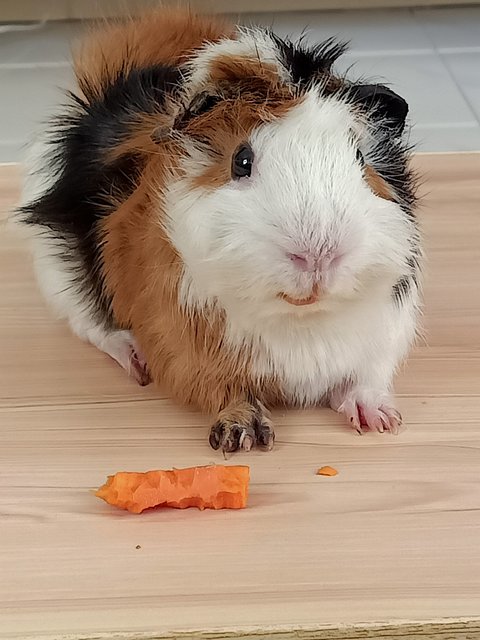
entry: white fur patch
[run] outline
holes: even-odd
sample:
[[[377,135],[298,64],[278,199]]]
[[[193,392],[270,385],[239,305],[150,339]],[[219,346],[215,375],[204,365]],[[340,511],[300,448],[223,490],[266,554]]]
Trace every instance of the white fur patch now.
[[[281,64],[278,54],[278,49],[269,34],[265,30],[258,28],[239,27],[237,39],[223,39],[217,42],[206,44],[196,55],[190,64],[190,75],[186,80],[185,89],[187,96],[192,96],[201,91],[208,82],[212,63],[219,58],[226,56],[251,59],[272,65],[278,70],[279,78],[283,81],[288,82],[289,76],[287,69]]]
[[[399,309],[391,302],[385,299],[357,301],[334,313],[324,313],[312,314],[308,321],[303,323],[292,317],[265,323],[254,339],[256,358],[254,362],[254,372],[259,380],[273,374],[281,383],[289,402],[302,405],[314,405],[325,399],[327,394],[347,380],[364,389],[373,390],[378,394],[390,392],[393,373],[407,353],[415,334],[415,314],[412,307]]]

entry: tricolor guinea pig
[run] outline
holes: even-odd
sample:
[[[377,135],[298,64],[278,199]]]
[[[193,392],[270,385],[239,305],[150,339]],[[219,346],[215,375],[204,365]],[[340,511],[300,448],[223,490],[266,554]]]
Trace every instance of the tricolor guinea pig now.
[[[230,452],[255,446],[271,450],[275,439],[270,410],[277,406],[330,405],[357,430],[398,431],[402,420],[392,397],[392,378],[415,338],[420,296],[421,245],[415,214],[415,181],[409,167],[404,131],[408,108],[404,100],[384,85],[351,82],[333,70],[345,47],[332,39],[317,45],[280,39],[268,29],[236,27],[220,19],[163,9],[125,23],[105,25],[85,39],[75,56],[76,89],[69,95],[70,105],[53,122],[43,141],[33,145],[20,219],[31,228],[34,261],[40,287],[58,314],[68,320],[73,332],[111,356],[142,385],[153,379],[181,403],[192,403],[214,417],[209,439],[212,448]]]

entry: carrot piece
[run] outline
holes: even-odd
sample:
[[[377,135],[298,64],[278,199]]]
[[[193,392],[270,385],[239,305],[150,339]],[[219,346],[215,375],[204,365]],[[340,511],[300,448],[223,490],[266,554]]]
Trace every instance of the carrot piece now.
[[[320,468],[319,468],[316,473],[317,475],[330,476],[334,476],[338,474],[338,471],[332,467],[328,466],[324,466]]]
[[[156,470],[143,473],[131,472],[119,472],[112,476],[108,476],[107,482],[99,488],[95,495],[110,504],[134,513],[140,513],[146,509],[158,506],[183,509],[190,507],[217,509],[238,509],[245,508],[247,504],[249,479],[249,466],[228,466],[218,465],[169,470]]]

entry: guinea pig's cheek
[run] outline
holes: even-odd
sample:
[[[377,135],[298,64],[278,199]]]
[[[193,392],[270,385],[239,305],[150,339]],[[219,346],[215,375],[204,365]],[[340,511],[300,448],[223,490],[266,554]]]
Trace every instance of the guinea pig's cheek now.
[[[203,273],[206,269],[207,261],[211,254],[211,247],[215,234],[215,226],[212,222],[210,215],[213,205],[207,198],[192,198],[190,193],[183,197],[181,193],[172,193],[170,197],[170,209],[171,215],[168,226],[168,230],[171,242],[181,256],[184,263],[195,273],[200,269]]]
[[[330,295],[336,297],[349,297],[355,290],[355,286],[356,278],[353,272],[347,269],[343,269],[337,273],[330,283],[329,292]]]

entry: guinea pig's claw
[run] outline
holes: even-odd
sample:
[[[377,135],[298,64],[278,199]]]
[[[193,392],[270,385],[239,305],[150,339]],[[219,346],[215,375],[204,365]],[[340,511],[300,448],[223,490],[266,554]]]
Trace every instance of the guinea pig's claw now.
[[[358,411],[360,418],[361,429],[367,429],[381,433],[388,432],[394,435],[398,435],[402,422],[402,418],[399,412],[394,408],[383,405],[378,406],[358,405]]]
[[[243,430],[242,434],[240,437],[239,443],[239,447],[248,452],[249,451],[251,450],[255,443],[255,434],[250,434],[245,430]]]
[[[268,423],[262,423],[259,427],[257,431],[257,445],[266,451],[269,451],[273,449],[275,440],[275,434],[272,425]]]
[[[385,404],[365,401],[365,398],[358,400],[353,397],[347,397],[341,404],[333,407],[339,412],[346,415],[353,429],[361,435],[367,430],[375,431],[381,433],[387,432],[396,435],[401,432],[402,422],[402,416],[395,408]]]
[[[275,438],[273,426],[268,418],[258,413],[258,409],[252,408],[250,424],[241,424],[238,422],[230,422],[227,416],[224,416],[214,424],[210,431],[209,440],[210,446],[216,450],[222,450],[225,457],[229,454],[241,450],[247,452],[256,446],[264,450],[269,451],[273,448]]]

